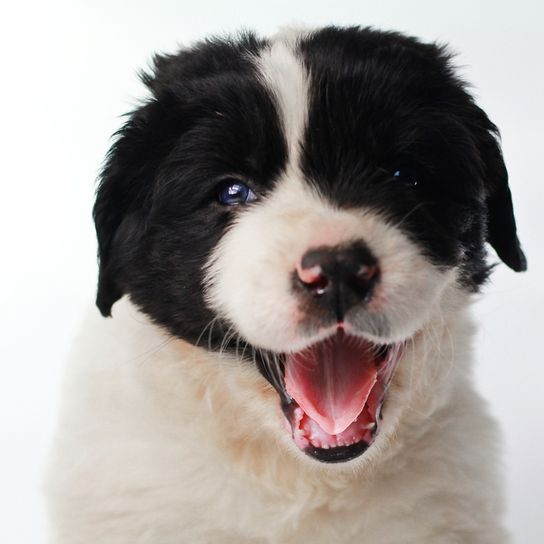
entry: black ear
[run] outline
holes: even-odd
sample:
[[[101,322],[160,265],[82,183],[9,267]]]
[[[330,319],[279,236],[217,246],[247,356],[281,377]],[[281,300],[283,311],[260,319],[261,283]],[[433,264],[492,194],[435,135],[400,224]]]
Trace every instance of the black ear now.
[[[527,262],[518,239],[511,194],[508,183],[508,175],[500,147],[497,128],[489,121],[491,129],[487,131],[487,137],[481,143],[481,155],[484,163],[487,191],[488,228],[487,235],[487,240],[494,249],[503,262],[516,272],[525,271],[527,267]]]
[[[513,209],[511,194],[507,181],[506,170],[505,171],[505,176],[494,190],[487,198],[487,205],[489,213],[488,226],[488,241],[502,261],[512,269],[517,272],[525,271],[527,268],[527,262],[516,233],[516,226]]]
[[[142,244],[145,239],[155,180],[160,163],[170,149],[179,124],[176,119],[175,108],[166,96],[160,100],[152,99],[130,115],[129,119],[117,134],[117,138],[110,150],[100,177],[93,213],[98,241],[99,277],[96,303],[103,316],[111,316],[111,306],[127,291],[126,272],[128,267],[138,267]]]
[[[111,307],[124,293],[124,287],[120,275],[129,257],[128,242],[134,243],[138,233],[142,235],[145,228],[144,214],[146,198],[146,183],[151,184],[149,177],[152,173],[145,165],[149,150],[145,147],[147,118],[145,107],[131,115],[128,121],[116,135],[117,139],[110,149],[100,177],[100,182],[97,190],[93,213],[98,242],[99,275],[96,304],[103,316],[111,316]]]
[[[518,239],[511,194],[508,183],[508,175],[501,150],[498,129],[481,109],[473,104],[473,108],[470,117],[469,124],[476,138],[476,143],[480,156],[486,194],[487,220],[487,241],[495,250],[497,254],[503,262],[516,272],[525,271],[527,267],[527,262]]]

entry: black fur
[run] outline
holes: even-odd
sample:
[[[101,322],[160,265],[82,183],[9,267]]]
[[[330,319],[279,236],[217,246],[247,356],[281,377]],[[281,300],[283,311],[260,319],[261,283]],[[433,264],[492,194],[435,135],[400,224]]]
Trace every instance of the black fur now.
[[[488,275],[485,244],[486,239],[510,268],[525,271],[526,263],[518,241],[506,171],[498,141],[498,131],[469,95],[463,82],[455,75],[448,52],[441,46],[424,44],[399,34],[357,28],[341,29],[330,27],[315,33],[300,43],[300,54],[312,76],[308,126],[302,147],[302,168],[307,180],[338,205],[348,207],[363,204],[383,211],[416,241],[434,262],[443,266],[461,266],[466,287],[475,291]],[[234,39],[211,39],[177,55],[156,57],[153,73],[143,77],[153,96],[130,116],[110,151],[99,185],[94,212],[99,245],[100,267],[97,304],[102,313],[109,316],[113,303],[125,293],[151,317],[177,335],[195,343],[213,317],[202,296],[203,266],[237,210],[219,205],[215,195],[219,182],[230,176],[245,180],[259,196],[270,190],[287,162],[287,152],[276,102],[259,79],[250,58],[268,45],[249,33]]]

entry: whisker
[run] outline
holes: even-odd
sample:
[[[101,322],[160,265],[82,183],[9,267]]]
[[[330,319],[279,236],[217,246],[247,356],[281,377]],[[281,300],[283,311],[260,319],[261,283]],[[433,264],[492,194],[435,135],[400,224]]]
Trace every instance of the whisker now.
[[[201,340],[209,327],[213,328],[214,322],[218,320],[218,316],[216,316],[207,323],[198,337],[195,343],[195,346],[199,346]]]

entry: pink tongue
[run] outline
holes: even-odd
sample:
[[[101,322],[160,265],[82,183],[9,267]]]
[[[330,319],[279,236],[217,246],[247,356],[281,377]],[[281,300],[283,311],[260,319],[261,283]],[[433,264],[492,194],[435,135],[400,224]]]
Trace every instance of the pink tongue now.
[[[377,379],[377,371],[372,349],[361,340],[346,336],[340,329],[336,336],[308,348],[304,351],[286,356],[285,381],[287,391],[309,417],[316,421],[323,430],[329,434],[338,434],[345,430],[360,414]]]

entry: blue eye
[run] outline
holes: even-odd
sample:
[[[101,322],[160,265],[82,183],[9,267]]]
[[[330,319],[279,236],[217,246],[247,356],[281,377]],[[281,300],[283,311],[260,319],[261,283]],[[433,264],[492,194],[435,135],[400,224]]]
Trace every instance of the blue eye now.
[[[393,176],[398,178],[404,183],[409,186],[417,186],[418,182],[414,172],[412,172],[408,169],[409,170],[400,170],[400,169],[393,172]]]
[[[253,191],[244,183],[237,180],[232,179],[224,182],[219,186],[218,195],[218,199],[221,204],[232,206],[242,204],[249,202],[255,201],[257,197]]]

